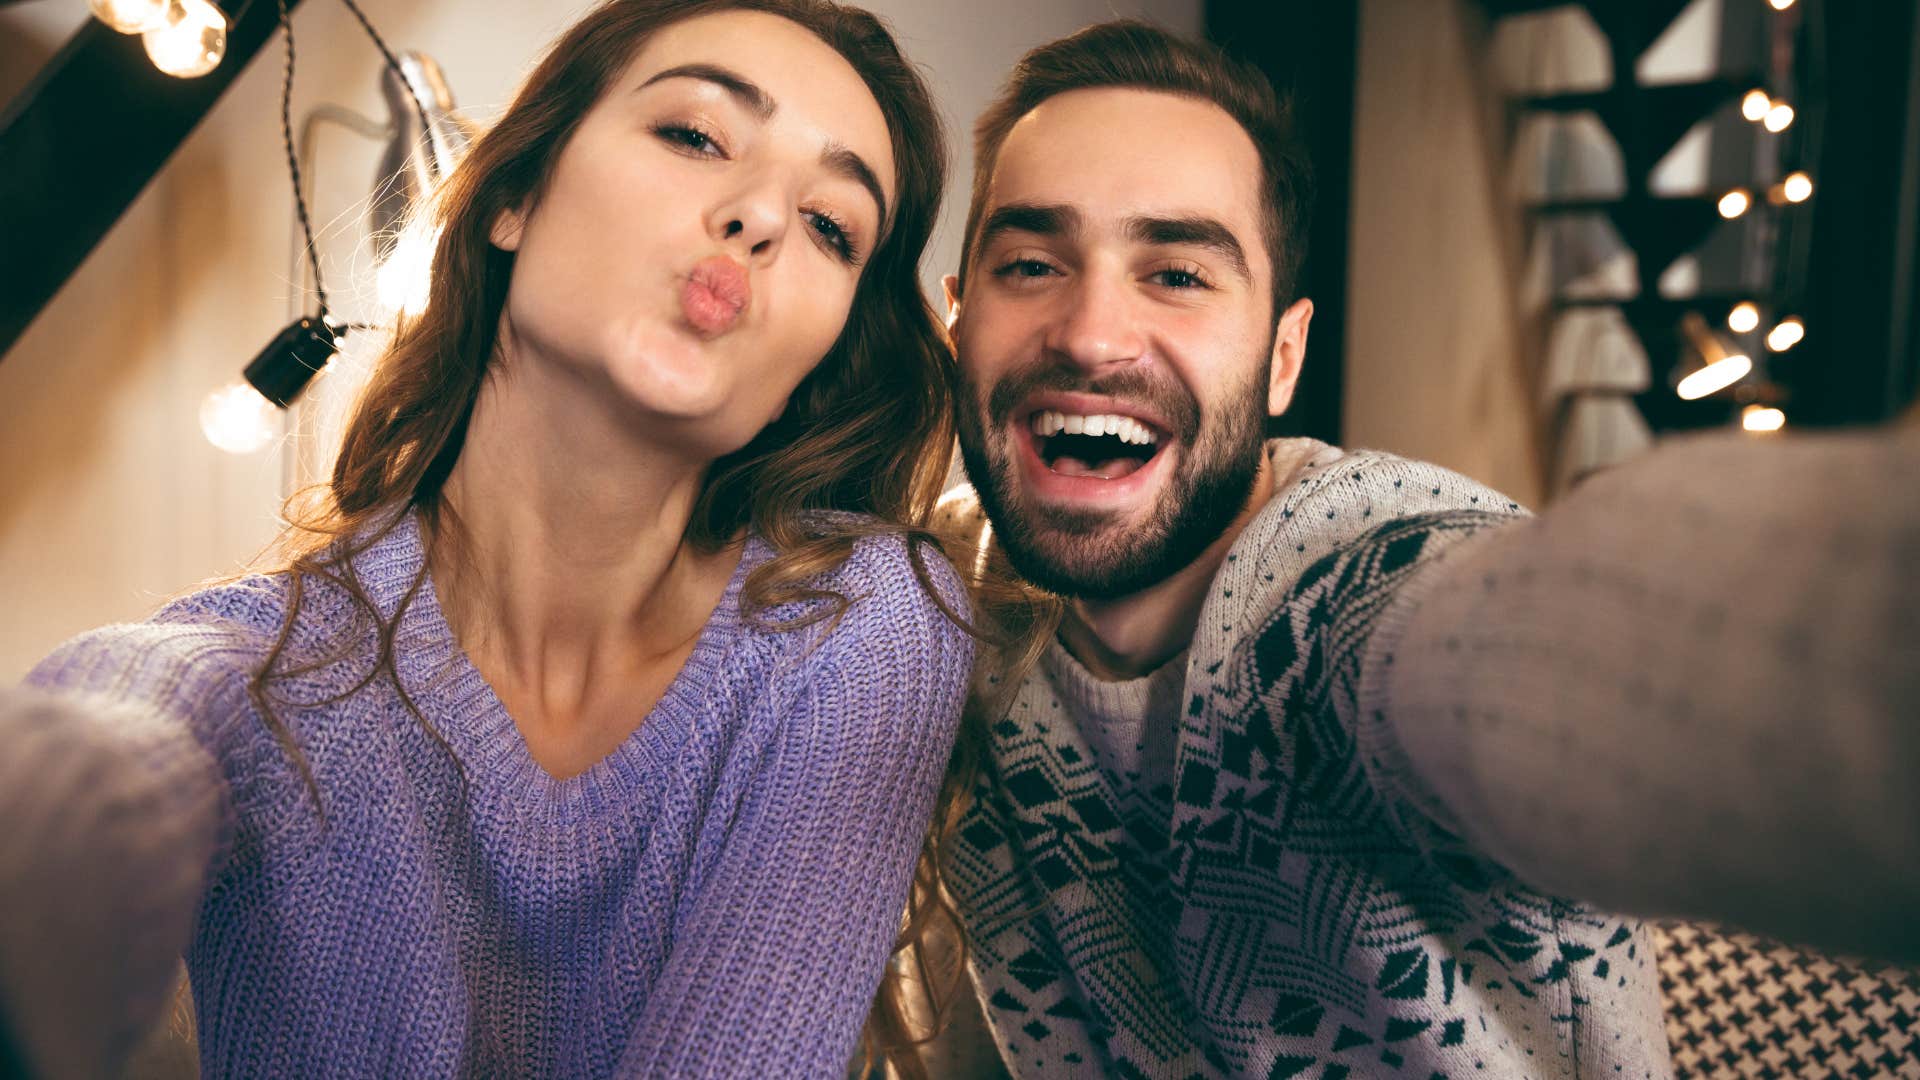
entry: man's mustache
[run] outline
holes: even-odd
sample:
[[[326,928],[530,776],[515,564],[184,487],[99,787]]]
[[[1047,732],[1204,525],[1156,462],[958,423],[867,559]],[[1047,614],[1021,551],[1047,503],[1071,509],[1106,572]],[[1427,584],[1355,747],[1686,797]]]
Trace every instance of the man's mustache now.
[[[1081,369],[1067,364],[1037,365],[1004,377],[993,387],[985,408],[989,419],[995,426],[1012,420],[1014,411],[1033,394],[1044,392],[1084,393],[1105,396],[1140,407],[1170,426],[1169,436],[1190,445],[1198,434],[1201,416],[1198,402],[1186,388],[1171,377],[1159,377],[1136,367],[1092,378]]]

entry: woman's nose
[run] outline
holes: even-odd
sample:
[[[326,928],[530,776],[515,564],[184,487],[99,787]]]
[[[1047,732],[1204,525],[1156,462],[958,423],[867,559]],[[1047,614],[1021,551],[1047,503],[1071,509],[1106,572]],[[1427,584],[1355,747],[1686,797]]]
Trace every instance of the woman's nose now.
[[[763,183],[741,192],[715,208],[711,221],[711,229],[724,246],[744,262],[767,262],[777,255],[790,221],[786,199],[774,190],[775,185]]]

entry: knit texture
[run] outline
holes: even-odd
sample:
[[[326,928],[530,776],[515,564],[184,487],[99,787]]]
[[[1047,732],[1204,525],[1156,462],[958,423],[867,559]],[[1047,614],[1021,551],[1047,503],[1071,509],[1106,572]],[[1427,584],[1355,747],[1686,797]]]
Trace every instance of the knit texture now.
[[[976,987],[1004,1061],[1016,1076],[1536,1077],[1663,1076],[1669,1072],[1654,968],[1642,927],[1535,891],[1468,845],[1431,814],[1425,785],[1361,692],[1374,631],[1402,588],[1457,544],[1520,515],[1517,504],[1450,471],[1386,455],[1284,439],[1267,448],[1277,479],[1293,478],[1241,533],[1211,585],[1189,653],[1164,669],[1129,683],[1099,683],[1056,643],[992,733],[992,769],[960,834],[951,874],[968,922]]]
[[[1416,798],[1490,856],[1545,888],[1618,909],[1714,921],[1828,951],[1920,964],[1920,671],[1920,430],[1759,440],[1692,438],[1590,480],[1537,519],[1478,538],[1402,591],[1402,601],[1382,618],[1398,641],[1372,668],[1374,711],[1393,722],[1376,730],[1400,760],[1420,762]]]
[[[146,709],[147,723],[67,725],[98,761],[83,787],[47,765],[65,750],[48,746],[0,765],[0,810],[31,809],[38,819],[140,799],[141,820],[116,819],[118,846],[58,835],[63,849],[29,851],[47,867],[80,859],[81,869],[49,880],[77,935],[140,920],[143,956],[184,948],[194,990],[203,1074],[296,1076],[603,1075],[838,1075],[844,1072],[899,925],[913,863],[952,744],[971,662],[971,644],[916,580],[902,539],[862,539],[845,565],[817,583],[854,599],[841,621],[783,633],[742,617],[741,582],[772,550],[755,537],[681,672],[630,738],[584,774],[558,781],[535,764],[508,713],[458,647],[427,579],[413,593],[394,638],[399,682],[447,747],[440,746],[385,677],[370,680],[377,631],[338,587],[313,580],[271,696],[309,763],[326,814],[322,823],[297,771],[248,702],[244,687],[281,625],[289,592],[285,577],[254,577],[173,602],[147,623],[105,628],[70,642],[36,669],[29,681],[83,707],[83,693]],[[409,516],[352,564],[378,609],[389,618],[423,573],[419,524]],[[149,915],[149,878],[167,860],[193,866],[203,887],[183,892],[191,919]],[[159,997],[171,972],[151,963],[129,971],[95,1012],[123,1029],[124,1002]],[[923,560],[949,604],[967,610],[956,575],[933,553]],[[6,971],[8,1001],[32,994],[48,973]],[[59,1032],[21,1031],[27,1047],[73,1044]],[[167,798],[147,793],[157,775],[175,787]],[[775,621],[804,610],[789,604],[764,614]]]

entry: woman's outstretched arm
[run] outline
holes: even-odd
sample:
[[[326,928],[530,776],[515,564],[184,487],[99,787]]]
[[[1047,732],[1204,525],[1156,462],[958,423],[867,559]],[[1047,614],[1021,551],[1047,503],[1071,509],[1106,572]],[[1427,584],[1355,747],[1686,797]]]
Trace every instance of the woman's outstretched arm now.
[[[801,681],[792,710],[780,722],[723,855],[697,898],[621,1063],[621,1075],[843,1076],[900,926],[910,879],[954,740],[972,659],[971,640],[940,612],[911,575],[902,546],[868,540],[851,559],[850,592],[864,593],[791,677]],[[952,609],[967,612],[965,595],[949,565],[931,553],[924,560]]]
[[[1401,594],[1370,651],[1359,711],[1376,719],[1380,755],[1415,805],[1534,886],[1625,911],[1713,919],[1826,948],[1912,962],[1920,957],[1920,710],[1920,432],[1804,436],[1772,443],[1716,438],[1691,440],[1595,478],[1535,520],[1487,529],[1444,554]]]
[[[231,812],[219,767],[192,731],[189,716],[245,706],[241,680],[203,677],[215,637],[190,627],[146,625],[97,630],[66,645],[34,670],[27,687],[0,690],[0,893],[0,1010],[14,1053],[38,1074],[53,1076],[114,1075],[163,1010],[204,891],[231,830]]]

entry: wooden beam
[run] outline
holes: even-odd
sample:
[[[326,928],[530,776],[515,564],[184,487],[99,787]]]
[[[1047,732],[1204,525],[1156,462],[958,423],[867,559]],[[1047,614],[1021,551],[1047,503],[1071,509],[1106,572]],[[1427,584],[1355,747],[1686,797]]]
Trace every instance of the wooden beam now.
[[[0,111],[0,360],[277,29],[277,4],[249,0],[229,30],[226,56],[214,71],[197,79],[178,79],[159,72],[146,57],[140,37],[120,34],[89,18],[28,86]],[[276,131],[262,130],[260,139],[278,139]]]

